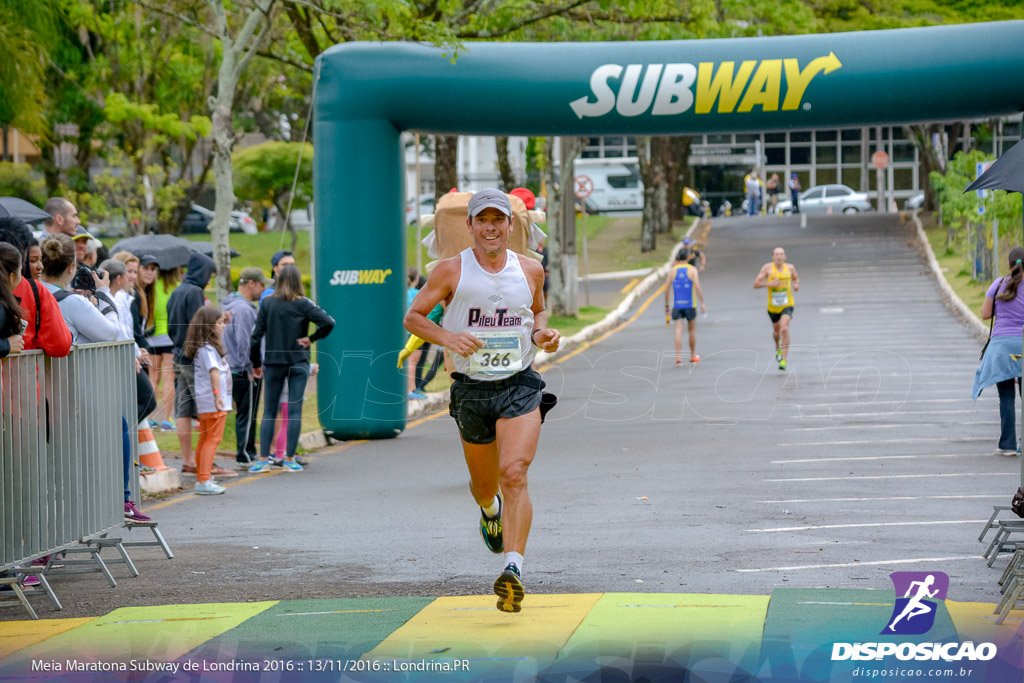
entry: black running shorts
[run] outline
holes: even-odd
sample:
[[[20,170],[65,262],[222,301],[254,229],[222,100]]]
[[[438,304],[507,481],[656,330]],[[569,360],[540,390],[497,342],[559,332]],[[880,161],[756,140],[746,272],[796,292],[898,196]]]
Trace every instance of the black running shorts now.
[[[692,308],[673,308],[671,312],[671,320],[677,320],[684,319],[688,321],[696,320],[696,308],[690,307]]]
[[[791,306],[784,308],[781,312],[775,313],[769,311],[768,314],[772,323],[778,323],[783,315],[788,315],[792,318],[794,311],[794,307]]]
[[[496,440],[496,421],[501,418],[512,418],[531,413],[540,406],[544,384],[538,373],[530,367],[508,378],[494,381],[482,381],[470,380],[456,372],[450,392],[450,414],[456,421],[463,441],[474,444],[489,444]]]

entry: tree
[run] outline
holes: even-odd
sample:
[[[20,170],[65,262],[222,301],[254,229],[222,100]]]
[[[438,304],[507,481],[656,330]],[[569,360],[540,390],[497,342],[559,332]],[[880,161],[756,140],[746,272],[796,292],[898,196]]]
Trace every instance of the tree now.
[[[275,0],[256,0],[254,8],[249,10],[236,35],[232,34],[223,0],[208,0],[214,19],[214,27],[221,49],[221,60],[219,68],[216,95],[210,98],[209,104],[212,111],[212,133],[215,145],[213,164],[216,182],[215,214],[210,226],[214,248],[214,259],[217,266],[216,287],[218,299],[223,300],[232,290],[230,266],[229,223],[235,200],[231,157],[235,139],[232,119],[236,87],[247,66],[259,49],[268,31]]]
[[[434,137],[435,161],[435,207],[441,196],[454,188],[458,188],[457,157],[458,135],[438,135]]]
[[[499,170],[502,181],[502,189],[507,193],[518,186],[518,184],[509,159],[508,136],[497,136],[495,139]]]
[[[29,133],[43,135],[47,134],[44,111],[48,98],[45,87],[49,46],[53,44],[58,33],[55,6],[52,0],[40,0],[34,3],[29,11],[20,0],[0,0],[0,61],[0,134],[1,138],[0,161],[9,160],[8,140],[8,127],[15,126]]]
[[[291,233],[291,251],[296,251],[297,236],[290,222],[289,199],[293,208],[305,208],[312,198],[312,175],[313,145],[285,142],[267,142],[237,152],[232,156],[235,195],[240,199],[255,201],[271,201],[284,219],[284,229]],[[296,179],[297,166],[298,173],[295,195],[291,196],[293,183]]]
[[[577,316],[579,312],[578,293],[578,263],[575,239],[576,228],[574,186],[574,161],[582,146],[582,140],[577,137],[558,137],[560,165],[556,168],[553,162],[553,147],[555,138],[545,138],[543,153],[543,170],[547,194],[548,261],[550,270],[548,308],[554,315]]]

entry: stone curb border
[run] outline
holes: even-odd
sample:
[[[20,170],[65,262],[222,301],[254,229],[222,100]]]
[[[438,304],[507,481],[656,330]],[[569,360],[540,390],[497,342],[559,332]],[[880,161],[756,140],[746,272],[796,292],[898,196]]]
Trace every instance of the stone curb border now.
[[[948,307],[958,314],[975,336],[984,339],[988,337],[989,329],[973,311],[958,297],[946,279],[932,249],[919,217],[919,211],[915,210],[910,216],[915,226],[918,238],[927,258],[932,274],[944,297],[944,301]]]

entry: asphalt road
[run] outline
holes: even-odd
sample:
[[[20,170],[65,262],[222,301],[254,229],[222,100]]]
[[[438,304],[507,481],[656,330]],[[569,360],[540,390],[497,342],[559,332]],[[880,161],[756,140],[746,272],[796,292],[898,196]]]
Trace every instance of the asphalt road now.
[[[989,389],[976,404],[969,397],[980,344],[943,304],[908,228],[893,217],[812,217],[802,230],[796,218],[767,217],[715,220],[707,243],[709,267],[702,275],[709,315],[698,326],[699,365],[677,367],[659,293],[629,326],[549,369],[544,376],[561,400],[545,426],[529,485],[536,511],[523,574],[528,592],[641,592],[770,594],[777,586],[893,589],[887,574],[897,570],[944,570],[950,577],[949,599],[996,602],[1001,563],[987,569],[977,537],[994,504],[1007,504],[1018,483],[1020,460],[993,455],[998,434],[997,399]],[[150,548],[132,552],[143,574],[110,590],[98,575],[62,577],[53,581],[67,608],[60,616],[96,615],[124,605],[336,597],[488,593],[502,562],[482,545],[454,421],[443,414],[417,423],[395,440],[355,443],[319,453],[307,472],[241,477],[220,497],[194,497],[149,507],[178,556],[170,562]],[[764,291],[751,288],[755,275],[779,244],[800,273],[789,371],[780,373],[775,364]],[[58,616],[41,600],[35,601],[44,616]]]

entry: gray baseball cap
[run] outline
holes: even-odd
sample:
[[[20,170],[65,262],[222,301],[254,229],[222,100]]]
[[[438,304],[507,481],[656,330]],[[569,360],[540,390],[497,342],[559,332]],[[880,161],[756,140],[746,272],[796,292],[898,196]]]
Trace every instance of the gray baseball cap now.
[[[493,188],[488,188],[476,192],[471,198],[468,205],[468,212],[470,217],[474,217],[487,208],[493,208],[497,209],[507,216],[512,217],[512,212],[510,202],[507,195],[503,191]]]

